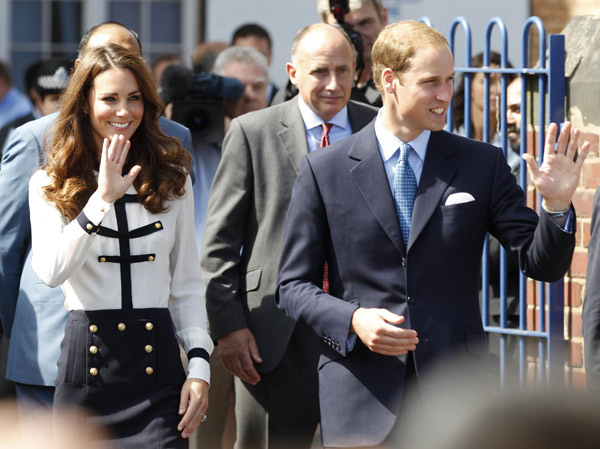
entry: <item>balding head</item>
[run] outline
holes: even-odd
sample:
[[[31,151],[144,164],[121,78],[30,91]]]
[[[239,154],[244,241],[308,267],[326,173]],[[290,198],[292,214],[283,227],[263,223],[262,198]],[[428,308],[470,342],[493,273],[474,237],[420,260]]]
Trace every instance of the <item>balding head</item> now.
[[[349,37],[342,31],[338,28],[332,25],[321,23],[317,23],[305,27],[298,32],[291,45],[291,58],[293,62],[295,60],[302,46],[306,45],[314,47],[319,46],[323,43],[327,42],[327,38],[332,38],[337,42],[341,42],[340,38],[344,39],[353,53],[355,51],[352,43]]]
[[[355,59],[354,49],[347,35],[334,26],[320,23],[312,25],[301,30],[292,43],[291,54],[292,61],[287,64],[286,68],[291,82],[298,88],[300,96],[309,107],[326,122],[346,106],[352,89]]]
[[[79,57],[81,57],[82,53],[90,49],[104,46],[108,44],[115,44],[120,45],[128,49],[141,55],[141,47],[136,34],[122,24],[112,22],[108,22],[96,26],[92,28],[82,37],[79,48]]]

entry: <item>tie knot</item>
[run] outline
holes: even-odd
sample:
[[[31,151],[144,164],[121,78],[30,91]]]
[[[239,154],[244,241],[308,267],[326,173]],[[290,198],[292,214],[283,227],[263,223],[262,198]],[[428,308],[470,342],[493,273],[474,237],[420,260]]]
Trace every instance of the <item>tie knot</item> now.
[[[402,143],[400,147],[400,157],[399,162],[408,163],[409,156],[412,149],[410,145],[406,143]]]

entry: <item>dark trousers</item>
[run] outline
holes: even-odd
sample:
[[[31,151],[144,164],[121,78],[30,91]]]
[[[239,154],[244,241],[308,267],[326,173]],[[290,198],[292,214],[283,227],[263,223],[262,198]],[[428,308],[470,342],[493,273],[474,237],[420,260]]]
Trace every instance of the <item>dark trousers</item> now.
[[[4,336],[3,331],[0,325],[0,398],[15,398],[15,386],[13,382],[7,379],[6,379],[5,375],[7,366],[8,352],[9,348],[9,340]]]
[[[318,391],[318,375],[317,371],[320,343],[315,334],[304,325],[297,324],[283,359],[273,372],[261,374],[261,380],[255,387],[235,377],[237,437],[235,449],[307,449],[311,447],[314,436],[319,420]]]

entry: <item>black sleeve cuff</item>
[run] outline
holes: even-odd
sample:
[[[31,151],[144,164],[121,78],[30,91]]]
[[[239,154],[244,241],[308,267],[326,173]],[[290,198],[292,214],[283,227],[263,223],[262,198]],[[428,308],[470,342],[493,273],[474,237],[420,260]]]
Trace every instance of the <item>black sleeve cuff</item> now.
[[[210,362],[210,358],[209,354],[205,349],[199,348],[195,348],[190,350],[187,354],[188,360],[189,360],[195,357],[203,358],[204,359],[208,362]]]
[[[83,211],[77,216],[76,220],[82,228],[83,230],[89,234],[91,234],[98,231],[98,227],[87,218]]]

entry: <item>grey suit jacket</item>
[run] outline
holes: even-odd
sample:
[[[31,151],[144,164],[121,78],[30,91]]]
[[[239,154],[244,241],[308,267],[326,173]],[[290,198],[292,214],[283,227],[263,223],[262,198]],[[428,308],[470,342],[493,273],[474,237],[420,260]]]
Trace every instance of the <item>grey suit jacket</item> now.
[[[301,158],[308,153],[304,123],[296,99],[259,111],[246,114],[233,121],[224,141],[222,158],[211,189],[204,235],[201,262],[207,286],[206,299],[211,336],[215,341],[233,331],[248,328],[254,334],[263,362],[256,368],[262,373],[270,372],[277,366],[285,351],[295,324],[276,307],[274,297],[277,285],[277,275],[282,246],[285,217],[291,196],[292,187],[298,172]],[[360,130],[375,117],[377,109],[351,101],[348,105],[349,119],[354,132]]]
[[[31,243],[28,198],[28,182],[33,172],[43,164],[43,147],[46,134],[59,114],[55,113],[28,123],[16,129],[7,143],[0,167],[0,242],[0,317],[5,334],[10,340],[9,354],[6,377],[11,380],[31,385],[53,386],[57,371],[57,366],[67,313],[64,304],[64,296],[60,288],[49,288],[37,277],[31,266]],[[160,125],[167,134],[180,138],[185,149],[191,150],[191,137],[188,129],[174,122],[161,118]]]

